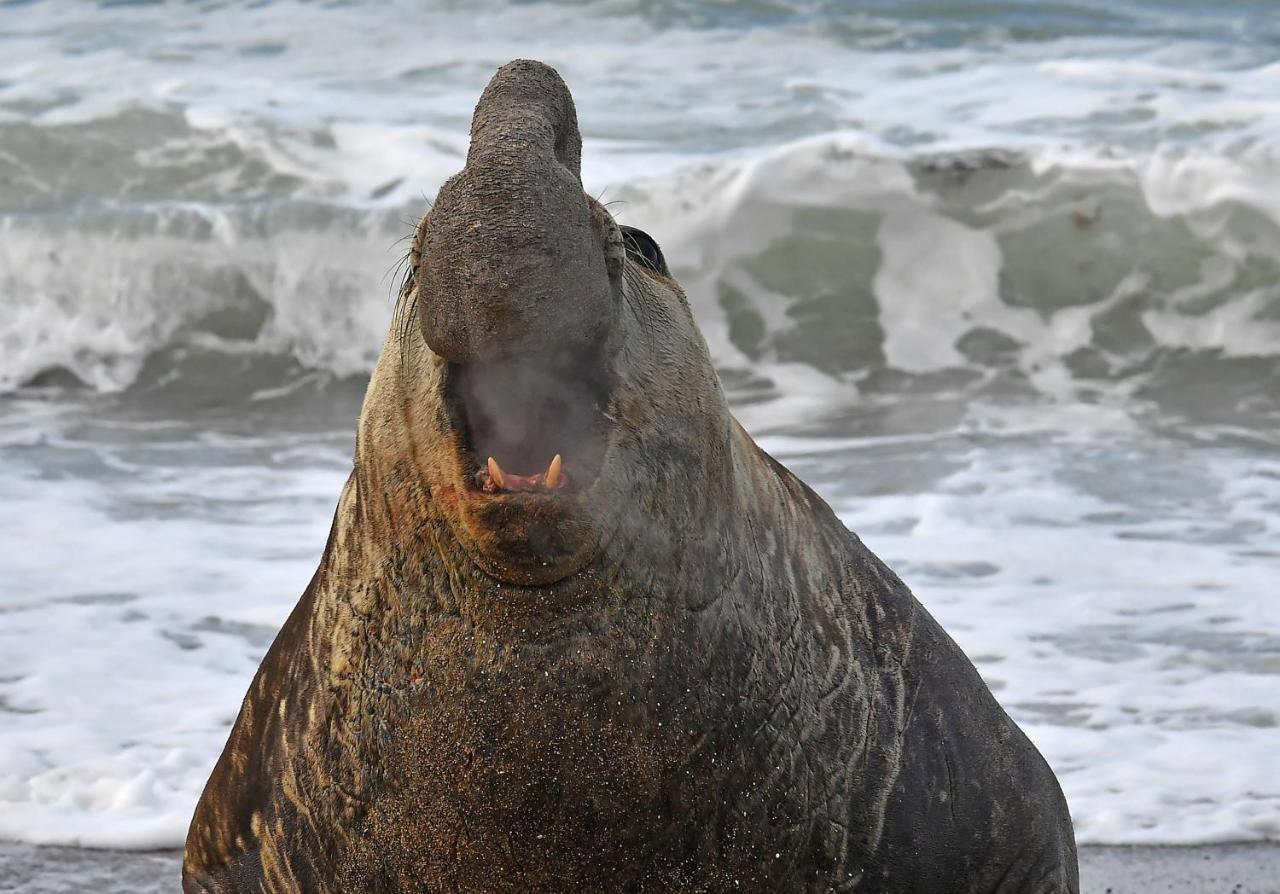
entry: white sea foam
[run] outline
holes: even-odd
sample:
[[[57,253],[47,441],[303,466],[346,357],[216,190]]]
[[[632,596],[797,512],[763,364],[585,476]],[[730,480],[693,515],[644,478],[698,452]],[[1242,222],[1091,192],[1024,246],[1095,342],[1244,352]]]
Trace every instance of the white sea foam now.
[[[0,600],[0,652],[5,659],[0,678],[0,839],[106,847],[151,848],[180,846],[195,803],[259,659],[314,569],[335,498],[346,475],[340,455],[317,469],[313,461],[298,470],[231,465],[207,469],[182,454],[202,452],[198,444],[171,445],[168,466],[96,455],[89,445],[52,446],[40,435],[41,450],[60,449],[90,470],[106,461],[117,470],[104,482],[74,477],[51,479],[7,465],[0,481],[0,537],[22,549],[6,550]]]

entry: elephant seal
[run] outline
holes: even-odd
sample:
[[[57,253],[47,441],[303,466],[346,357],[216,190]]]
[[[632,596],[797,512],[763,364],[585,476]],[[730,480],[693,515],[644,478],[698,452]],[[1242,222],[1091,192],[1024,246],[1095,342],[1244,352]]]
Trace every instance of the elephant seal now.
[[[417,228],[400,305],[361,411],[354,464],[318,571],[264,659],[191,823],[182,874],[185,892],[1077,892],[1074,839],[1063,795],[1048,765],[994,699],[969,661],[896,576],[851,535],[819,497],[758,447],[732,417],[689,307],[653,239],[617,224],[580,186],[580,137],[570,93],[555,71],[537,62],[515,61],[497,71],[475,108],[468,158]]]

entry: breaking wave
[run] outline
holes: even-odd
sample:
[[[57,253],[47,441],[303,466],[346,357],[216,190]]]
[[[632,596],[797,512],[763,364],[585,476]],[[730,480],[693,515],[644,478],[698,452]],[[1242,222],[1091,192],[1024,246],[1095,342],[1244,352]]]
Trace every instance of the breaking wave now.
[[[690,295],[726,381],[782,395],[795,388],[845,386],[850,394],[888,390],[1012,388],[1056,396],[1149,395],[1239,413],[1242,400],[1274,415],[1280,374],[1280,163],[1259,151],[1236,158],[1179,154],[1087,158],[1066,153],[981,151],[918,157],[874,155],[855,138],[829,134],[755,155],[706,161],[608,189],[619,219],[656,235]],[[367,373],[376,358],[394,305],[396,262],[425,201],[326,201],[280,177],[257,176],[274,187],[236,202],[100,200],[70,209],[37,205],[0,217],[0,283],[8,312],[0,322],[0,391],[46,381],[58,370],[97,390],[119,390],[160,376],[180,379],[186,352],[277,355],[340,377]]]

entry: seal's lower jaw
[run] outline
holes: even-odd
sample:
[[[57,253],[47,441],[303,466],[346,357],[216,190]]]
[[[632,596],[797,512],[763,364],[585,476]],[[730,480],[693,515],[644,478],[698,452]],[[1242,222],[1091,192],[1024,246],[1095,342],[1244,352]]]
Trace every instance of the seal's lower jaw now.
[[[602,541],[598,527],[590,518],[585,506],[575,505],[578,501],[549,504],[545,499],[533,498],[539,502],[527,500],[492,500],[459,508],[464,532],[459,537],[475,562],[486,574],[504,583],[535,587],[552,585],[582,570],[596,556]]]
[[[609,408],[613,389],[612,375],[601,353],[590,351],[564,355],[550,355],[446,365],[444,380],[444,402],[457,451],[458,492],[453,529],[478,565],[497,580],[528,586],[548,586],[580,570],[598,553],[608,515],[600,509],[604,488],[600,487],[614,425]]]

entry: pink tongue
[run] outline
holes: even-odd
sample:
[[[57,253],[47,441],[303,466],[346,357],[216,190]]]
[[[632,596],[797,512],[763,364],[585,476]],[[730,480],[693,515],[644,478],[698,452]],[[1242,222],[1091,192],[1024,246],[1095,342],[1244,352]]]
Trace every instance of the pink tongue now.
[[[505,485],[504,490],[516,492],[521,491],[531,491],[541,487],[544,477],[544,473],[539,473],[529,476],[523,476],[506,471],[503,476]]]
[[[486,470],[481,470],[477,475],[482,491],[489,494],[504,492],[529,492],[549,489],[544,486],[545,473],[537,473],[533,475],[525,476],[503,471],[504,486],[499,488]],[[558,490],[564,487],[568,480],[567,475],[562,472],[559,480],[553,489]]]

